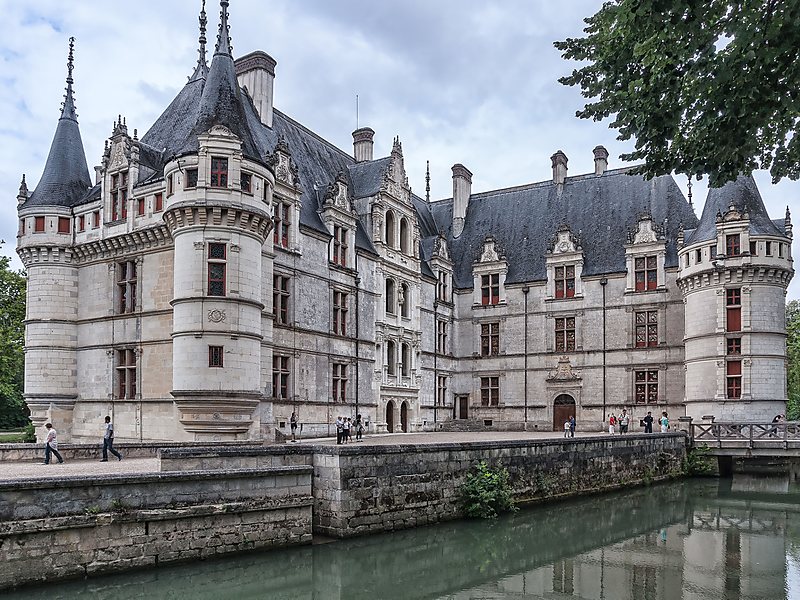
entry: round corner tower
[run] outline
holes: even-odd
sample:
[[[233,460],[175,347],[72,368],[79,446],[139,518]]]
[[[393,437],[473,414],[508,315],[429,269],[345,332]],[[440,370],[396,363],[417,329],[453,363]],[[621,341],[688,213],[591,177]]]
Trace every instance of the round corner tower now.
[[[718,421],[771,421],[774,416],[785,412],[787,396],[786,362],[785,295],[793,273],[791,251],[792,228],[788,208],[785,220],[771,220],[752,177],[742,177],[719,188],[710,190],[697,228],[686,232],[683,243],[679,245],[679,264],[678,283],[685,302],[685,391],[686,413],[696,420],[714,418]]]

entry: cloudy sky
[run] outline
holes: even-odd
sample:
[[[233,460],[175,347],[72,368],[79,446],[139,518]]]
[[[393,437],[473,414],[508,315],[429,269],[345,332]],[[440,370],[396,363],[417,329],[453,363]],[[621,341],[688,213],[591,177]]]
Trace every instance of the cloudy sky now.
[[[592,147],[603,143],[611,153],[611,168],[621,166],[618,155],[631,147],[618,141],[606,124],[578,120],[573,113],[583,104],[579,92],[556,82],[574,66],[562,60],[551,42],[582,33],[582,18],[598,11],[601,1],[580,0],[558,3],[542,0],[405,0],[398,2],[367,0],[231,0],[230,17],[234,53],[239,56],[259,48],[277,59],[275,106],[346,151],[352,151],[352,132],[356,127],[356,94],[359,98],[359,125],[375,128],[376,156],[388,154],[395,134],[402,140],[411,186],[424,195],[426,159],[431,163],[433,199],[451,196],[451,164],[462,162],[474,173],[473,192],[545,180],[551,176],[549,155],[561,148],[568,156],[571,175],[593,171]],[[87,0],[0,0],[5,32],[0,41],[0,172],[5,198],[0,201],[0,239],[7,240],[0,252],[15,257],[15,266],[21,267],[13,248],[17,227],[15,198],[22,172],[33,189],[41,174],[57,120],[63,94],[68,37],[76,36],[75,91],[81,129],[89,166],[98,164],[103,146],[119,113],[142,135],[185,83],[197,60],[199,0],[138,0],[134,5]],[[782,217],[788,204],[800,223],[800,182],[783,182],[773,187],[766,173],[755,174],[772,218]],[[218,22],[218,1],[208,0],[209,43],[213,48]],[[698,217],[706,194],[704,184],[693,187]],[[788,296],[800,299],[800,279],[796,277]]]

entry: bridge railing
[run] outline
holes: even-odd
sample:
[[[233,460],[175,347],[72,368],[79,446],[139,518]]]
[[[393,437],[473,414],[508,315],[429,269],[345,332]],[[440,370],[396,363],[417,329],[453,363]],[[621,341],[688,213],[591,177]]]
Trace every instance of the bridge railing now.
[[[800,446],[800,421],[774,423],[770,422],[723,422],[691,424],[691,437],[693,444],[704,444],[714,447],[741,447],[754,448],[758,447],[777,448],[784,448]]]

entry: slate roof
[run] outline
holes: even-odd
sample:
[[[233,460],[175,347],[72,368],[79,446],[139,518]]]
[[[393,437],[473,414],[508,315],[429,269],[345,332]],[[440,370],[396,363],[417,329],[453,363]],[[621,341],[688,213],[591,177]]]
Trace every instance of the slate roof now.
[[[666,267],[677,266],[676,238],[680,224],[691,228],[697,225],[697,218],[672,177],[664,176],[648,181],[640,176],[629,174],[630,168],[607,171],[602,177],[591,174],[567,178],[561,193],[552,181],[475,194],[470,197],[463,233],[454,240],[452,234],[452,199],[431,203],[431,211],[438,229],[445,232],[454,266],[455,288],[465,289],[473,286],[472,263],[478,259],[485,237],[492,234],[508,262],[507,284],[546,280],[545,255],[559,226],[566,223],[580,239],[584,257],[583,273],[588,276],[621,272],[626,270],[624,245],[629,231],[636,227],[640,214],[649,213],[656,223],[666,226]]]
[[[373,196],[379,192],[384,175],[391,164],[391,157],[384,157],[376,160],[350,164],[348,168],[354,198],[358,199]]]
[[[710,188],[708,194],[699,225],[692,234],[686,238],[686,245],[716,239],[716,217],[718,213],[725,214],[733,204],[740,212],[747,212],[749,216],[749,230],[751,234],[760,235],[772,235],[783,236],[784,232],[769,216],[765,207],[759,191],[752,176],[739,176],[735,181],[729,182],[719,188]]]

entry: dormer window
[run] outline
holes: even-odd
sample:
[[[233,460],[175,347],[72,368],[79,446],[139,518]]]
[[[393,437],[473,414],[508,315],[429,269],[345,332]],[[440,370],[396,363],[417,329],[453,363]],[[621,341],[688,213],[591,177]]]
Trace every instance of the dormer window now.
[[[127,170],[119,173],[112,175],[111,180],[111,205],[112,221],[122,220],[127,218],[127,193],[128,175]]]
[[[447,271],[441,270],[438,272],[437,295],[438,300],[446,302],[449,301],[449,283],[450,275]]]
[[[657,256],[647,256],[645,257],[639,257],[635,258],[635,290],[640,291],[653,290],[657,289],[658,284],[657,271]]]
[[[333,263],[345,267],[347,266],[348,250],[347,235],[349,230],[339,225],[334,225],[333,230]]]
[[[187,189],[196,188],[198,181],[198,169],[195,168],[191,169],[187,169],[185,179],[185,188]]]
[[[45,231],[45,216],[36,216],[34,219],[34,233],[40,233]]]
[[[481,293],[482,305],[497,305],[500,301],[500,293],[499,274],[492,274],[482,275],[481,280]]]
[[[726,235],[726,256],[738,256],[741,254],[740,239],[740,235],[737,234],[733,235]]]
[[[287,202],[278,200],[274,205],[273,215],[274,221],[274,226],[273,239],[274,245],[284,248],[289,248],[290,215],[291,205]]]
[[[240,183],[242,191],[248,194],[252,194],[252,175],[249,173],[242,172],[240,176]]]
[[[555,267],[554,271],[555,279],[555,296],[557,299],[562,298],[573,298],[575,294],[575,267],[571,265],[563,266]]]
[[[210,183],[211,187],[222,188],[227,188],[228,184],[228,159],[219,157],[211,157],[211,170]]]

